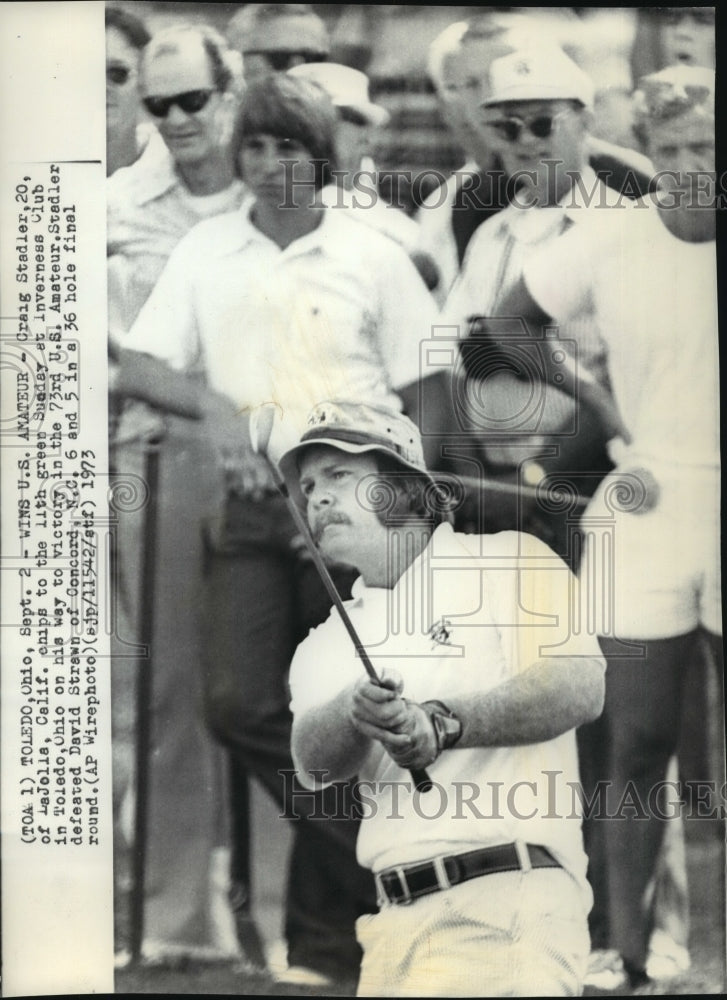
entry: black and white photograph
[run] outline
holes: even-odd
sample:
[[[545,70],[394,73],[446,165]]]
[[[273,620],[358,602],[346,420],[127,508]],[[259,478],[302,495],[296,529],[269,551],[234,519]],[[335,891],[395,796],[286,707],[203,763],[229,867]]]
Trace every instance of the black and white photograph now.
[[[6,5],[0,15],[3,72],[0,161],[2,417],[2,995],[114,994],[442,997],[722,994],[726,988],[724,653],[722,641],[718,246],[726,195],[715,122],[719,18],[716,7],[285,4],[102,0]]]

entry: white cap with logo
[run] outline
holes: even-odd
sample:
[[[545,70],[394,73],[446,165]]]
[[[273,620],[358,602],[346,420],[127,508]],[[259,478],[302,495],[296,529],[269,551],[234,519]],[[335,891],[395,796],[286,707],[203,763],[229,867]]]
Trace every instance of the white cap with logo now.
[[[493,61],[489,69],[489,94],[481,106],[486,107],[507,102],[538,100],[577,100],[586,107],[592,107],[594,98],[594,85],[590,77],[569,57],[558,46],[550,45],[536,48],[519,49]]]

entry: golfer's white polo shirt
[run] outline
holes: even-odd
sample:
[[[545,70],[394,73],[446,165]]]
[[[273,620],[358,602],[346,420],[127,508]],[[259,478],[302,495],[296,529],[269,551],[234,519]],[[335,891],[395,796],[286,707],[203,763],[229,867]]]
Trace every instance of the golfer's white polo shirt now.
[[[452,697],[488,691],[524,671],[540,658],[601,658],[598,643],[571,614],[578,606],[577,581],[555,553],[533,536],[515,532],[481,536],[458,534],[448,525],[439,526],[425,549],[391,590],[366,587],[360,578],[346,607],[376,669],[394,668],[403,676],[403,695],[416,701],[437,699],[447,703]],[[357,850],[360,863],[373,870],[520,840],[546,846],[580,885],[586,909],[591,903],[581,831],[581,805],[575,731],[571,730],[547,742],[509,747],[457,748],[444,752],[428,770],[435,784],[431,792],[412,794],[410,773],[398,767],[376,742],[359,774],[364,814]],[[312,632],[296,651],[291,667],[292,711],[296,717],[329,701],[360,677],[364,668],[335,609],[328,620]]]
[[[420,345],[429,335],[437,316],[436,306],[409,258],[392,240],[352,220],[347,211],[326,210],[318,228],[282,249],[251,224],[249,203],[237,211],[201,223],[180,242],[126,341],[128,347],[155,355],[179,370],[204,370],[212,388],[227,395],[241,411],[268,401],[278,402],[283,419],[270,446],[275,455],[296,443],[311,407],[325,399],[344,398],[401,407],[396,391],[420,377]]]

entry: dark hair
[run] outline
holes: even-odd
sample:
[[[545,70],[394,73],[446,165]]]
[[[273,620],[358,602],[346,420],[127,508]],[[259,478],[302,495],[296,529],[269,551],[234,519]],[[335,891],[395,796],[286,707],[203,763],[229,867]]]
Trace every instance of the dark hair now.
[[[268,134],[281,138],[294,139],[307,149],[316,163],[315,180],[317,189],[325,186],[330,181],[330,171],[334,166],[334,139],[337,120],[336,110],[327,94],[319,87],[309,81],[278,73],[252,83],[245,92],[236,115],[231,142],[231,151],[236,163],[244,139],[255,134]]]
[[[437,523],[453,520],[444,497],[438,496],[437,489],[428,476],[406,468],[393,458],[380,453],[375,453],[380,482],[383,484],[383,490],[373,482],[371,488],[371,498],[375,506],[374,511],[380,523],[387,527],[393,521],[401,521],[411,517]]]
[[[121,32],[132,46],[139,50],[143,49],[151,38],[150,34],[142,21],[136,16],[119,7],[108,7],[105,11],[105,29],[114,28]]]

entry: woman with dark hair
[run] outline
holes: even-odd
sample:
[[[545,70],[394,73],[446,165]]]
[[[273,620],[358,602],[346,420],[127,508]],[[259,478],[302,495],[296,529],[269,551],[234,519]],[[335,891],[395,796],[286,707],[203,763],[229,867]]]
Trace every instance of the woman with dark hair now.
[[[354,858],[357,822],[343,817],[342,806],[330,799],[296,795],[292,780],[287,674],[295,645],[328,614],[329,602],[309,562],[302,558],[293,522],[273,486],[266,463],[250,446],[248,416],[254,407],[273,399],[281,410],[268,449],[275,458],[298,439],[312,406],[324,399],[344,398],[401,408],[417,395],[421,342],[429,338],[437,316],[435,305],[407,254],[390,239],[352,220],[349,212],[321,206],[319,193],[333,164],[335,111],[328,97],[312,83],[277,74],[250,85],[237,112],[231,147],[236,167],[251,196],[238,211],[201,223],[179,244],[130,334],[122,358],[121,387],[180,412],[205,416],[210,437],[226,479],[221,508],[207,519],[205,679],[208,723],[229,752],[234,773],[255,775],[289,818],[295,818],[285,925],[290,966],[285,981],[319,986],[356,978],[360,953],[354,934],[355,917],[374,906],[373,886]],[[334,569],[343,594],[352,581],[348,570]],[[205,385],[178,376],[202,372]]]

